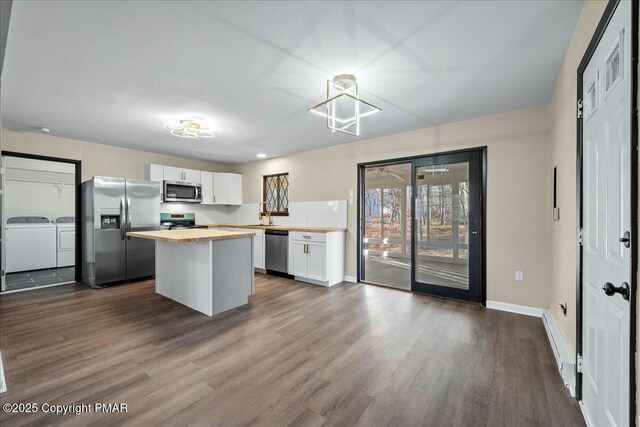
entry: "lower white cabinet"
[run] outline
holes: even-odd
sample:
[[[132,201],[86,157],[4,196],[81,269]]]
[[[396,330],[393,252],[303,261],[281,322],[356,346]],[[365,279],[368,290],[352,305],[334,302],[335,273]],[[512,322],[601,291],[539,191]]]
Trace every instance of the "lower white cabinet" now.
[[[344,232],[313,233],[289,232],[289,274],[293,275],[295,279],[323,286],[331,286],[344,281],[344,269],[345,239]]]

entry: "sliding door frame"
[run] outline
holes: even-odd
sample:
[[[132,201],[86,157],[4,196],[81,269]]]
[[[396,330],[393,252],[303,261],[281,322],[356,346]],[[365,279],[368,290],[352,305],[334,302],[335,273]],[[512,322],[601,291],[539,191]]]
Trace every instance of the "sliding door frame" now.
[[[8,151],[2,151],[0,155],[20,158],[75,164],[75,214],[76,218],[75,225],[76,240],[75,261],[75,282],[81,282],[82,274],[82,238],[81,215],[81,184],[82,180],[81,171],[81,160],[54,157]],[[6,239],[2,240],[2,250],[6,251]],[[2,221],[6,221],[5,217]]]
[[[481,207],[482,220],[481,227],[482,238],[480,248],[481,246],[480,262],[481,266],[480,291],[481,298],[480,303],[486,307],[486,211],[487,189],[487,146],[480,146],[480,147],[442,152],[438,152],[412,156],[363,162],[357,164],[357,237],[356,241],[357,251],[356,281],[359,283],[368,283],[365,279],[365,267],[363,262],[364,214],[364,193],[365,171],[367,167],[376,166],[409,163],[413,164],[413,160],[428,157],[443,156],[455,154],[474,152],[480,152],[482,158]],[[413,252],[413,223],[411,224],[412,234],[412,239],[411,246]]]

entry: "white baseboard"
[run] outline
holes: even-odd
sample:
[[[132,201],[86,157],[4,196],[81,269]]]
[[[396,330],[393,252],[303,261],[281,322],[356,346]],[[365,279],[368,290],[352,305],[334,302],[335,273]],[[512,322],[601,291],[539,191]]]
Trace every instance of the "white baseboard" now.
[[[2,360],[1,353],[0,354],[0,394],[6,392],[7,390],[7,385],[4,373]]]
[[[492,309],[514,313],[526,315],[536,317],[542,317],[543,310],[538,308],[527,306],[513,304],[496,301],[486,300],[486,308]]]
[[[347,282],[353,283],[357,283],[357,278],[355,276],[351,276],[345,275],[344,277],[344,281]]]
[[[558,327],[552,312],[546,308],[543,312],[542,320],[550,342],[559,371],[563,380],[571,395],[575,397],[575,386],[576,382],[575,371],[575,361],[573,356],[569,352],[565,341]]]
[[[582,401],[578,401],[579,405],[584,420],[587,427],[593,427],[588,417]]]

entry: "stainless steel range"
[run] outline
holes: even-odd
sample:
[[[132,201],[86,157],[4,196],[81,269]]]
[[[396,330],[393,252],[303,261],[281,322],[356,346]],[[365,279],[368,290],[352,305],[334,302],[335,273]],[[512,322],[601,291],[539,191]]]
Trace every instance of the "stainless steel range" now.
[[[160,219],[161,229],[164,230],[189,229],[192,228],[209,228],[206,226],[200,226],[196,225],[195,213],[160,213]]]

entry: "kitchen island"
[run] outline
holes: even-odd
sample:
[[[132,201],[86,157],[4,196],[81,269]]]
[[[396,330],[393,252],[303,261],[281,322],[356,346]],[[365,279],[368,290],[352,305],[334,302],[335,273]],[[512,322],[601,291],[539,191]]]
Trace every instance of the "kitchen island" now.
[[[201,229],[186,229],[137,232],[126,233],[129,237],[155,240],[155,289],[157,293],[207,315],[211,316],[248,303],[248,297],[253,291],[253,237],[255,233],[247,232],[235,232]]]

